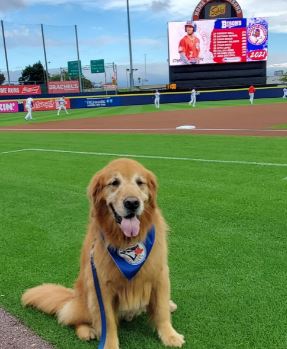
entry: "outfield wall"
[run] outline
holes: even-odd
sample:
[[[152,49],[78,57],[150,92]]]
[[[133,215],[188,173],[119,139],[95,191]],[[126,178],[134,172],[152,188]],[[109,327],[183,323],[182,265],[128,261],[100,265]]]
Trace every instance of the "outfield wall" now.
[[[70,109],[88,108],[109,107],[137,105],[154,104],[154,93],[147,93],[148,94],[112,95],[78,95],[66,96],[70,103]],[[233,90],[201,91],[197,98],[198,101],[209,101],[230,100],[249,99],[248,91],[245,89],[235,89]],[[190,99],[190,92],[161,92],[161,96],[160,101],[162,104],[167,103],[187,103]],[[283,96],[283,87],[272,87],[270,88],[257,88],[255,99],[266,98],[279,98]],[[2,98],[0,102],[2,102],[2,111],[0,107],[0,112],[4,112],[11,103],[12,102],[18,102],[18,112],[24,112],[23,96],[11,96],[11,98]],[[34,98],[37,102],[50,100],[51,102],[55,102],[55,97],[50,95],[40,95]]]
[[[120,106],[139,105],[152,104],[154,101],[154,93],[149,94],[140,94],[113,96],[103,96],[71,98],[71,108],[107,107]],[[197,98],[198,101],[209,101],[230,100],[249,99],[248,91],[245,89],[239,89],[237,90],[204,91],[203,90]],[[167,103],[184,103],[190,101],[190,92],[161,92],[160,101],[162,104]],[[254,98],[279,98],[283,96],[283,88],[258,88]]]

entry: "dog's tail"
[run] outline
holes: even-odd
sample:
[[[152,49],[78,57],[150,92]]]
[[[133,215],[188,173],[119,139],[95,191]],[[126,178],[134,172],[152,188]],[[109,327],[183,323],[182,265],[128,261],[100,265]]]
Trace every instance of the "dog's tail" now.
[[[84,299],[78,295],[76,293],[74,289],[66,288],[63,286],[55,284],[45,284],[26,290],[22,297],[22,304],[25,306],[31,306],[49,314],[55,314],[58,318],[59,322],[66,325],[75,325],[81,323],[87,323],[91,322],[90,316]]]
[[[60,285],[52,284],[45,284],[26,290],[22,297],[22,304],[25,306],[32,306],[46,313],[51,314],[57,314],[64,306],[67,302],[71,301],[74,297],[74,290],[72,289],[66,288]]]

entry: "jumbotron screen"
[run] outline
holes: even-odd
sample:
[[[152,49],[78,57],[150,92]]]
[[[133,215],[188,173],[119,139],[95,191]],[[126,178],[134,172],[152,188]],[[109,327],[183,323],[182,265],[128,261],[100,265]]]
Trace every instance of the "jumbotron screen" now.
[[[194,64],[229,63],[259,61],[266,61],[268,54],[268,23],[266,18],[232,18],[230,19],[221,19],[178,22],[168,22],[168,29],[169,51],[169,62],[170,66]]]

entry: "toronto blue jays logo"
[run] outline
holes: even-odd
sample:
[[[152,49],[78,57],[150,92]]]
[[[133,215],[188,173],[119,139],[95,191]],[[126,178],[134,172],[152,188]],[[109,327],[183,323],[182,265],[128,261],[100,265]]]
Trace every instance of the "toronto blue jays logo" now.
[[[118,251],[118,255],[123,258],[126,262],[132,265],[138,265],[145,261],[147,253],[146,252],[146,248],[144,244],[142,243],[137,243],[136,245],[129,247],[125,249],[119,249]]]

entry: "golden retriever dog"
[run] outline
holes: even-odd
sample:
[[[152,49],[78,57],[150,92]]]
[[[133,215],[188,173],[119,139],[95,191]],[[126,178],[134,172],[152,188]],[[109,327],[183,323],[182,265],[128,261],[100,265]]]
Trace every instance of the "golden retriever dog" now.
[[[104,349],[119,349],[119,342],[117,333],[119,320],[123,318],[129,321],[144,310],[149,314],[163,344],[170,347],[182,347],[184,343],[184,336],[176,332],[171,323],[171,312],[175,310],[176,306],[170,299],[170,289],[169,270],[167,262],[167,226],[156,201],[157,189],[157,182],[154,174],[134,160],[121,158],[112,161],[92,178],[88,188],[88,195],[91,203],[88,231],[84,241],[81,254],[80,271],[73,289],[68,288],[55,284],[45,284],[26,290],[22,297],[22,305],[35,307],[48,314],[55,314],[61,324],[74,326],[79,339],[88,340],[95,338],[100,339],[102,332],[102,320],[106,325],[106,336]],[[115,255],[123,259],[129,268],[140,266],[133,276],[126,276],[114,259]],[[95,267],[105,315],[105,320],[101,319],[100,302],[96,292],[91,265]],[[147,241],[152,242],[149,247]]]

